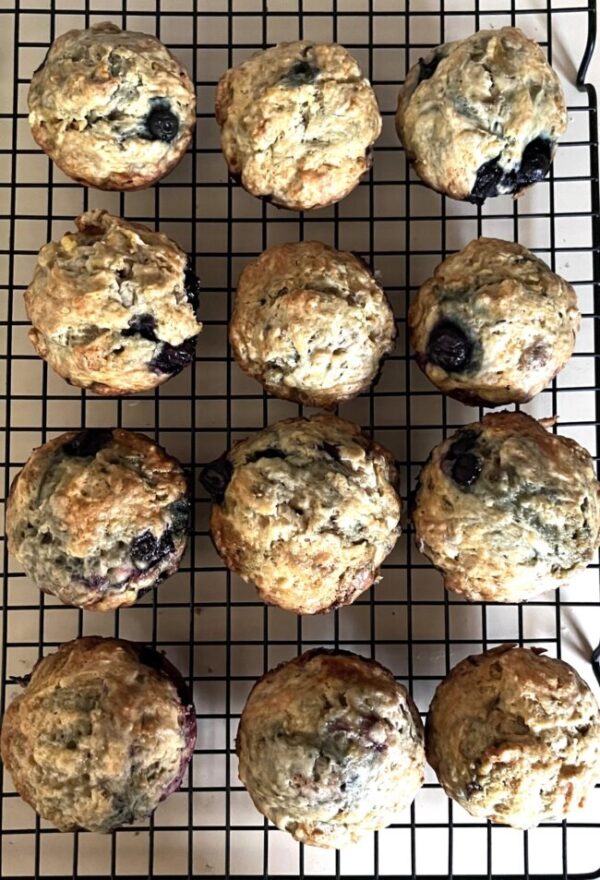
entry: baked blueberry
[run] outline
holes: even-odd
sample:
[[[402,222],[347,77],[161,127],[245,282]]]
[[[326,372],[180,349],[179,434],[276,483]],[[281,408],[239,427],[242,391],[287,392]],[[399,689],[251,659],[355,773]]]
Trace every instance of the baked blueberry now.
[[[175,550],[171,530],[168,529],[158,538],[149,530],[134,539],[131,544],[131,557],[136,567],[140,569],[145,570],[161,561],[168,555],[172,555]]]
[[[439,46],[426,59],[421,59],[409,72],[399,95],[396,126],[407,155],[419,177],[431,188],[454,198],[482,204],[486,198],[502,194],[516,194],[545,176],[553,158],[558,140],[567,128],[566,103],[560,83],[540,47],[516,28],[480,31],[465,39]]]
[[[482,461],[480,457],[472,453],[462,453],[457,456],[452,465],[452,477],[457,484],[463,487],[470,487],[478,478],[482,469]]]
[[[225,492],[233,474],[233,467],[225,454],[203,468],[200,475],[200,481],[213,500],[218,502],[223,499]]]
[[[287,454],[283,450],[272,448],[267,448],[265,449],[261,449],[254,452],[246,459],[247,463],[257,462],[261,459],[279,459],[284,460],[287,458]]]
[[[140,593],[176,571],[186,546],[189,503],[187,479],[178,462],[144,435],[115,429],[63,434],[34,451],[12,484],[7,510],[7,533],[9,550],[40,589],[57,597],[66,604],[92,610],[109,610],[134,604]]]
[[[418,62],[419,68],[418,82],[419,83],[431,78],[435,72],[442,58],[442,56],[434,52],[427,60],[420,58]]]
[[[409,310],[410,336],[418,364],[436,387],[467,404],[493,406],[527,401],[548,385],[572,354],[580,320],[574,288],[529,251],[517,243],[483,238],[472,242],[437,266],[432,277],[422,284]]]
[[[194,337],[186,340],[178,346],[173,346],[168,343],[163,343],[160,348],[150,362],[150,369],[159,375],[176,375],[187,366],[194,361],[196,348],[196,338]]]
[[[483,465],[481,454],[475,451],[479,435],[475,430],[464,430],[458,434],[451,444],[443,462],[442,467],[445,473],[451,476],[454,481],[463,488],[467,489],[479,478]]]
[[[486,415],[481,422],[470,425],[435,448],[420,473],[412,515],[418,547],[442,573],[446,588],[473,601],[519,602],[566,584],[595,557],[600,539],[600,490],[591,456],[573,440],[549,432],[536,420],[518,411]]]
[[[192,306],[195,312],[197,312],[199,307],[200,285],[200,281],[194,269],[194,261],[189,255],[184,272],[184,282],[185,290],[188,301]]]
[[[519,168],[517,172],[517,183],[519,189],[543,179],[548,173],[553,157],[553,145],[546,137],[537,137],[525,147]]]
[[[314,65],[305,60],[300,60],[291,66],[289,70],[283,78],[283,82],[287,85],[294,86],[304,85],[314,83],[320,72],[318,68]]]
[[[151,391],[194,360],[195,340],[202,327],[196,316],[198,301],[198,283],[189,258],[172,240],[139,224],[130,223],[101,211],[90,211],[75,219],[77,231],[44,246],[40,251],[33,279],[25,295],[26,308],[33,326],[29,335],[34,347],[56,372],[73,384],[106,396]]]
[[[44,63],[33,75],[28,95],[29,121],[34,139],[63,171],[79,182],[107,190],[133,190],[149,186],[169,173],[181,160],[191,140],[196,120],[195,89],[184,68],[156,38],[145,34],[120,30],[117,26],[106,22],[85,30],[69,30],[52,43]]]
[[[435,364],[442,367],[449,372],[456,372],[461,371],[468,367],[470,363],[473,346],[465,333],[458,324],[451,320],[443,319],[432,329],[427,346],[427,354],[430,361]]]
[[[506,173],[501,166],[497,158],[495,158],[486,162],[478,169],[476,179],[470,194],[466,196],[466,200],[479,205],[483,204],[487,198],[499,195],[502,185],[505,192],[514,192],[516,188],[516,179],[514,173]]]
[[[76,434],[68,443],[65,443],[62,449],[64,454],[69,456],[84,457],[95,457],[99,451],[112,442],[113,434],[111,430],[95,428],[84,429]]]
[[[177,116],[162,102],[153,107],[146,120],[146,125],[151,139],[159,140],[165,143],[171,143],[177,136],[179,129],[179,121]]]
[[[131,336],[138,335],[149,341],[157,342],[156,331],[156,323],[152,315],[144,314],[131,319],[127,328],[122,331],[122,335],[127,337]]]
[[[196,718],[190,690],[170,661],[149,647],[122,640],[87,636],[68,643],[36,664],[22,692],[11,702],[3,719],[1,741],[2,759],[18,793],[45,819],[62,831],[88,830],[105,833],[150,815],[161,802],[180,786],[193,753],[196,737]]]
[[[187,535],[190,523],[191,513],[191,503],[189,498],[183,498],[171,503],[169,514],[170,512],[171,526],[172,530],[176,536]]]

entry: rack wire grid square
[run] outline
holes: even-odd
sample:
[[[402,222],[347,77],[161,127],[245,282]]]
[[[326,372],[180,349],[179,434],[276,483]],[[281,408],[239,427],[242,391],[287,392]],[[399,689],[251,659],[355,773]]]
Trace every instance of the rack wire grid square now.
[[[444,592],[438,575],[417,551],[407,530],[384,567],[383,580],[350,607],[328,615],[300,618],[263,605],[252,589],[223,567],[207,535],[209,502],[198,483],[198,469],[239,438],[300,408],[268,397],[231,362],[226,330],[237,278],[243,264],[271,244],[307,237],[359,252],[380,274],[397,316],[400,339],[375,388],[340,410],[394,451],[400,464],[404,500],[431,448],[458,425],[477,419],[478,411],[442,397],[423,379],[408,351],[406,314],[410,295],[444,256],[481,234],[520,240],[575,285],[584,317],[575,355],[551,387],[524,409],[537,416],[560,415],[557,430],[578,440],[598,459],[600,387],[599,344],[600,210],[596,96],[592,86],[577,86],[577,67],[592,52],[596,3],[566,0],[281,0],[22,0],[15,5],[0,0],[0,396],[5,493],[31,449],[58,433],[81,426],[118,425],[150,433],[191,470],[195,492],[194,536],[180,572],[133,608],[110,614],[82,613],[41,595],[3,551],[2,610],[2,709],[15,691],[13,680],[62,642],[82,634],[114,635],[155,644],[193,681],[199,736],[189,777],[146,823],[104,835],[57,832],[17,797],[7,773],[1,778],[0,869],[1,877],[293,876],[435,878],[591,878],[600,876],[600,787],[592,792],[587,808],[567,823],[549,824],[525,833],[476,821],[444,796],[431,771],[413,806],[393,826],[341,852],[305,848],[264,821],[237,780],[234,740],[239,715],[251,685],[265,670],[313,645],[340,646],[379,660],[410,688],[423,715],[439,679],[461,658],[505,640],[540,645],[572,662],[591,683],[590,653],[600,634],[599,565],[592,565],[571,587],[520,606],[469,604]],[[36,357],[28,341],[23,299],[39,246],[71,227],[74,215],[96,206],[161,229],[194,255],[203,284],[201,315],[204,324],[195,365],[153,394],[109,401],[67,386]],[[549,177],[515,202],[503,196],[479,208],[445,199],[422,186],[409,170],[392,124],[397,91],[408,67],[430,47],[485,27],[518,25],[545,48],[566,87],[570,125]],[[371,173],[353,194],[333,208],[297,216],[250,197],[227,177],[213,114],[214,89],[220,74],[259,48],[298,37],[343,42],[357,57],[376,88],[385,121]],[[66,179],[34,144],[27,125],[26,96],[29,80],[55,35],[107,19],[130,29],[156,33],[187,66],[198,88],[198,124],[193,147],[172,175],[150,190],[128,194],[89,191]]]

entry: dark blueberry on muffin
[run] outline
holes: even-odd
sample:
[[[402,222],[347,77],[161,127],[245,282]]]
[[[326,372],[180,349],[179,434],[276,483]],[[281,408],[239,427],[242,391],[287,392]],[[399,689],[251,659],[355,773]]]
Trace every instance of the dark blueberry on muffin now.
[[[284,460],[288,457],[285,452],[279,449],[269,448],[258,450],[250,455],[247,459],[247,463],[257,462],[261,459],[280,459]]]
[[[478,478],[482,469],[482,462],[480,457],[472,453],[464,453],[457,456],[452,466],[452,476],[455,482],[461,486],[468,487],[472,485]]]
[[[112,430],[96,428],[84,429],[76,434],[69,442],[64,445],[63,450],[64,454],[69,456],[84,457],[93,457],[102,449],[111,442],[113,438],[113,434]]]
[[[477,445],[478,432],[470,430],[465,430],[458,435],[451,445],[445,458],[443,465],[444,472],[449,473],[454,481],[463,488],[467,488],[477,481],[483,466],[482,458],[472,450]]]
[[[158,540],[149,530],[134,539],[131,545],[131,555],[136,567],[145,570],[154,565],[168,555],[173,553],[175,549],[171,531],[169,528]]]
[[[457,323],[450,320],[441,320],[431,331],[427,347],[427,354],[430,361],[450,372],[457,372],[465,369],[469,366],[473,349],[473,345],[463,330]]]
[[[418,83],[422,82],[431,78],[435,72],[442,59],[441,55],[435,53],[427,60],[420,58],[418,62],[419,68],[419,72]]]
[[[194,361],[196,349],[196,338],[186,340],[178,346],[173,346],[165,342],[150,363],[150,368],[159,374],[176,375]]]
[[[293,87],[302,85],[311,84],[316,80],[320,72],[316,66],[307,61],[302,60],[291,66],[285,75],[282,80],[285,84]]]
[[[525,147],[519,169],[517,173],[517,185],[519,189],[543,179],[547,174],[551,165],[553,156],[553,145],[547,138],[539,137],[532,141]]]
[[[194,262],[191,256],[188,256],[184,274],[184,280],[185,290],[188,301],[192,306],[196,314],[199,307],[200,285],[200,280],[197,275],[194,268]]]
[[[226,455],[223,455],[203,468],[200,475],[200,480],[202,484],[211,497],[216,501],[222,500],[226,489],[230,481],[233,474],[233,467]]]
[[[482,204],[487,198],[496,196],[500,193],[515,193],[534,183],[541,181],[547,175],[552,161],[554,147],[548,139],[543,137],[539,137],[529,143],[524,149],[520,163],[516,169],[508,171],[504,170],[499,163],[497,158],[484,163],[478,171],[476,180],[470,196],[467,200],[477,204]]]
[[[183,498],[173,502],[170,507],[171,528],[176,535],[187,534],[190,525],[191,509],[191,504],[189,498]]]
[[[169,143],[175,139],[179,130],[179,124],[177,116],[169,109],[168,103],[160,99],[154,99],[153,103],[154,105],[146,120],[146,125],[150,139],[157,140],[167,143]]]
[[[135,317],[131,320],[127,329],[121,331],[122,335],[128,337],[138,335],[149,341],[157,341],[156,332],[156,323],[152,315],[146,314]]]
[[[504,183],[505,191],[510,192],[514,191],[514,174],[507,175],[499,163],[497,157],[484,163],[477,172],[476,179],[470,194],[466,200],[479,205],[483,204],[487,198],[498,196],[500,184]]]

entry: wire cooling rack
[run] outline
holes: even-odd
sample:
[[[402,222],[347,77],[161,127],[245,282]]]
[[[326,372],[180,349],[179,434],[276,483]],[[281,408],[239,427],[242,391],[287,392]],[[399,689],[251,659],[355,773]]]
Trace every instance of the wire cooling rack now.
[[[225,331],[238,272],[248,259],[274,243],[312,237],[361,254],[379,271],[398,318],[399,342],[375,389],[340,410],[394,451],[401,465],[404,499],[431,447],[456,426],[477,417],[477,411],[440,397],[420,374],[408,353],[406,315],[410,295],[442,257],[481,233],[520,240],[575,284],[584,316],[575,356],[553,385],[525,409],[537,416],[560,415],[558,430],[579,440],[598,457],[600,302],[592,280],[600,277],[600,209],[595,91],[576,87],[579,62],[583,81],[593,42],[595,5],[572,0],[545,3],[532,0],[183,0],[20,0],[15,7],[0,0],[0,395],[5,491],[32,449],[55,434],[75,427],[116,424],[150,433],[191,469],[196,494],[194,537],[180,572],[134,608],[111,614],[80,613],[39,594],[4,552],[2,668],[2,707],[14,694],[11,677],[27,673],[38,657],[77,635],[97,633],[153,642],[193,681],[200,732],[189,779],[146,823],[107,835],[58,833],[18,798],[6,773],[1,780],[0,851],[2,877],[297,876],[435,878],[588,878],[600,876],[600,789],[595,790],[586,809],[572,821],[524,833],[476,821],[446,799],[431,774],[412,808],[393,826],[340,853],[301,847],[262,820],[238,782],[233,744],[240,709],[255,678],[280,661],[314,645],[341,646],[379,659],[409,686],[423,714],[439,678],[463,656],[507,639],[545,646],[551,654],[565,657],[590,679],[589,656],[600,632],[598,565],[591,566],[572,587],[520,607],[468,604],[444,593],[438,577],[405,534],[384,568],[384,580],[354,605],[333,614],[304,619],[261,605],[253,590],[223,568],[207,536],[208,502],[197,482],[198,469],[235,440],[299,408],[267,397],[232,364]],[[47,370],[29,346],[22,298],[40,245],[71,227],[74,215],[94,206],[161,228],[195,256],[203,285],[201,316],[204,323],[196,364],[153,395],[106,401],[71,388]],[[392,125],[397,90],[407,68],[429,47],[485,27],[517,24],[544,46],[565,84],[571,123],[550,177],[515,202],[502,196],[481,209],[444,199],[423,187],[408,171]],[[384,115],[384,133],[376,148],[371,176],[340,205],[303,216],[280,211],[249,196],[227,178],[213,115],[214,87],[224,70],[262,46],[299,37],[341,41],[354,52],[375,85]],[[133,194],[106,194],[84,189],[65,178],[33,144],[25,117],[28,81],[56,34],[109,19],[124,27],[158,34],[187,66],[198,88],[199,116],[194,146],[177,170],[152,190]]]

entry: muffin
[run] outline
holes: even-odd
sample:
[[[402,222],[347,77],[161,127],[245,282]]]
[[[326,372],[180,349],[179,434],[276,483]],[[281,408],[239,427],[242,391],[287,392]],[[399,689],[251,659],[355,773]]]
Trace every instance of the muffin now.
[[[480,655],[468,657],[457,665],[438,687],[429,711],[426,730],[427,757],[447,794],[474,816],[521,829],[532,828],[545,821],[560,821],[577,807],[583,806],[589,792],[600,779],[600,709],[589,687],[568,663],[543,656],[544,648],[527,649],[503,645]]]
[[[252,195],[266,197],[276,205],[294,210],[306,210],[336,203],[353,190],[370,166],[371,148],[381,132],[381,119],[376,97],[369,82],[363,75],[357,61],[340,45],[298,41],[279,45],[257,53],[239,66],[228,70],[219,82],[216,97],[216,118],[221,131],[221,145],[229,170]]]
[[[310,845],[337,848],[352,843],[366,833],[384,828],[409,806],[423,783],[425,760],[421,719],[409,694],[382,665],[350,653],[316,649],[283,664],[263,676],[253,688],[242,713],[236,741],[240,777],[258,810],[279,828],[290,833],[297,840]]]
[[[226,565],[248,582],[255,584],[263,601],[300,614],[324,612],[351,603],[378,579],[378,569],[395,545],[398,536],[401,505],[397,490],[398,474],[391,453],[362,434],[356,425],[328,414],[281,421],[234,445],[223,457],[205,467],[200,478],[213,500],[209,527],[215,544]]]
[[[528,401],[549,384],[571,357],[580,323],[576,294],[570,284],[549,269],[547,265],[519,244],[495,239],[480,238],[437,265],[433,276],[422,285],[409,310],[410,334],[418,365],[438,389],[467,404],[490,406]]]
[[[124,824],[144,819],[181,784],[196,741],[196,717],[191,695],[178,671],[160,654],[146,646],[111,638],[85,637],[67,643],[35,665],[23,692],[10,704],[2,720],[1,757],[18,793],[38,814],[62,831],[86,830],[106,833]]]
[[[198,283],[190,260],[182,250],[165,235],[110,215],[105,211],[89,211],[76,218],[77,232],[65,234],[59,241],[46,244],[40,251],[32,282],[25,293],[26,311],[33,325],[29,336],[37,352],[56,372],[70,383],[102,395],[117,395],[150,391],[194,361],[197,336],[203,327],[196,317],[198,302]]]
[[[181,160],[191,141],[196,119],[195,89],[185,69],[154,36],[121,30],[115,25],[105,22],[84,30],[71,30],[57,38],[52,44],[43,63],[33,75],[28,95],[29,121],[34,139],[63,172],[80,183],[106,190],[132,190],[148,187],[168,174]]]
[[[555,153],[557,140],[567,129],[566,103],[559,80],[540,47],[517,28],[505,27],[500,29],[480,31],[465,39],[441,45],[419,61],[409,72],[399,94],[396,127],[408,157],[421,180],[433,189],[457,199],[482,204],[486,198],[508,193],[517,194],[546,176]]]
[[[466,426],[434,448],[419,477],[412,514],[418,547],[442,573],[446,588],[474,601],[518,602],[569,583],[576,572],[585,568],[595,555],[599,542],[600,516],[600,489],[590,454],[572,439],[548,433],[538,421],[522,413],[504,412],[485,416],[482,421]]]
[[[187,480],[179,463],[144,435],[119,429],[87,429],[61,435],[34,450],[12,483],[6,512],[6,530],[9,550],[38,587],[66,604],[90,610],[105,611],[131,605],[142,595],[176,571],[186,546],[190,505]]]
[[[392,350],[396,334],[394,316],[383,292],[364,263],[350,253],[338,251],[318,242],[302,242],[272,247],[246,266],[240,277],[229,332],[233,353],[240,367],[263,385],[269,394],[312,406],[331,408],[356,396],[371,384],[378,372],[383,356]]]

